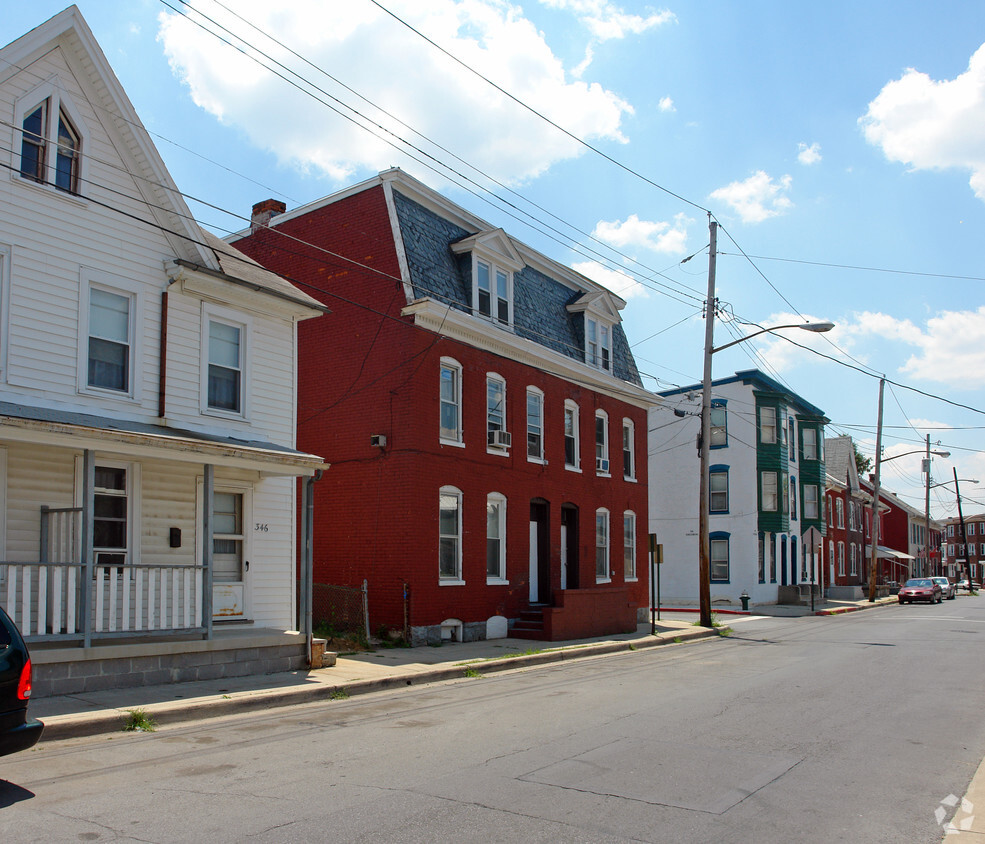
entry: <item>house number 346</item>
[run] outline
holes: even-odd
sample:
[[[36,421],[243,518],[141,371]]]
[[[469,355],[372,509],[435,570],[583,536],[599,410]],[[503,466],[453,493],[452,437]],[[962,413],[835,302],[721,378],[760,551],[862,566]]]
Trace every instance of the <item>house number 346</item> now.
[[[255,523],[255,531],[266,532],[268,531],[268,524],[262,523]]]

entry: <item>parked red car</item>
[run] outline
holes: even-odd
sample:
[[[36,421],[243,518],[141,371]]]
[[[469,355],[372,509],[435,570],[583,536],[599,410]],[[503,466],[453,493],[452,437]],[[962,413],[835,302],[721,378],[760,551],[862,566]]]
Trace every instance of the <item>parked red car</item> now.
[[[898,600],[900,604],[916,601],[926,601],[930,603],[941,603],[943,599],[941,587],[931,578],[915,578],[907,581],[898,593]]]

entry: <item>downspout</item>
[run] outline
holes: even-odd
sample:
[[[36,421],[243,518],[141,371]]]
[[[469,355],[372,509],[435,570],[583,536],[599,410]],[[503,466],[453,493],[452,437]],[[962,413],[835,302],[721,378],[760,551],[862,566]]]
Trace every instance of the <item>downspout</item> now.
[[[304,616],[300,631],[305,635],[307,665],[311,666],[312,652],[313,626],[312,595],[313,591],[313,555],[314,485],[322,476],[322,470],[316,470],[314,475],[305,479],[303,499],[303,517],[302,532],[303,538],[301,568],[301,612]]]
[[[168,307],[170,283],[162,292],[159,361],[159,383],[158,416],[163,419],[166,415],[166,384],[167,350]]]

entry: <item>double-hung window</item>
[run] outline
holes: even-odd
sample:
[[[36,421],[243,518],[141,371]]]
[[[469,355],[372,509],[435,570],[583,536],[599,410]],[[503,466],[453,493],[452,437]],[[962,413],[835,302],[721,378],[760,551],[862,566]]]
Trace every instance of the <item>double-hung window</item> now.
[[[635,513],[627,510],[624,514],[623,532],[624,568],[623,574],[626,581],[637,580],[636,569],[636,518]]]
[[[476,270],[475,300],[474,305],[476,313],[505,325],[512,324],[512,273],[482,259],[477,259],[475,264]]]
[[[727,413],[725,404],[723,400],[713,400],[710,415],[711,434],[710,447],[715,448],[725,447],[728,445],[727,432]]]
[[[501,452],[507,451],[511,443],[511,436],[506,430],[506,382],[499,376],[491,372],[487,377],[487,443],[490,450]]]
[[[626,480],[635,480],[635,429],[633,421],[628,419],[623,419],[622,436],[623,475]]]
[[[564,442],[565,468],[579,470],[580,466],[579,441],[579,409],[577,404],[567,399],[564,406]]]
[[[596,527],[595,536],[596,558],[596,579],[598,583],[610,580],[609,557],[609,511],[603,508],[596,511]]]
[[[777,473],[772,471],[765,471],[761,473],[761,510],[769,512],[776,512],[778,504],[777,491]]]
[[[772,407],[760,407],[760,442],[771,444],[776,442],[776,427],[777,423],[776,414],[776,408]]]
[[[836,515],[836,526],[840,529],[844,529],[845,525],[844,514],[844,506],[842,498],[838,498],[835,503]]]
[[[818,485],[804,485],[804,518],[810,520],[815,520],[819,518],[818,501]]]
[[[789,479],[789,500],[788,505],[791,519],[797,519],[797,502],[798,498],[797,491],[797,483],[796,478],[791,476]]]
[[[609,372],[612,368],[612,330],[609,325],[586,315],[585,320],[585,351],[586,363],[593,367]]]
[[[506,578],[506,498],[498,493],[493,493],[487,496],[486,529],[487,582],[505,582]]]
[[[605,411],[597,410],[595,416],[595,443],[596,473],[600,475],[608,476],[610,472],[608,433],[608,417]]]
[[[243,358],[243,331],[241,326],[210,319],[208,329],[208,374],[207,405],[209,409],[242,414]]]
[[[817,442],[817,430],[813,428],[802,428],[801,430],[803,441],[803,458],[809,460],[814,460],[818,459]]]
[[[544,395],[538,388],[528,387],[526,398],[527,446],[527,460],[535,462],[544,462],[544,443],[543,439],[544,421]]]
[[[787,418],[787,426],[788,434],[787,438],[788,452],[789,452],[788,457],[790,462],[796,462],[796,450],[795,421],[793,416],[790,414]]]
[[[461,410],[461,387],[462,369],[458,362],[448,358],[441,358],[439,378],[440,382],[440,419],[439,438],[443,441],[457,444],[462,442]]]
[[[462,524],[462,492],[453,486],[441,487],[439,494],[439,582],[461,583],[462,579],[462,557],[461,546]]]
[[[710,535],[710,579],[714,582],[728,582],[730,578],[729,565],[729,534],[725,532],[715,532]]]
[[[92,285],[89,290],[87,362],[86,387],[104,389],[128,395],[132,393],[131,377],[133,337],[134,296]]]
[[[838,542],[838,572],[839,576],[845,576],[845,547],[844,542]]]
[[[727,513],[729,509],[728,468],[723,466],[711,466],[709,480],[709,512],[714,513]]]

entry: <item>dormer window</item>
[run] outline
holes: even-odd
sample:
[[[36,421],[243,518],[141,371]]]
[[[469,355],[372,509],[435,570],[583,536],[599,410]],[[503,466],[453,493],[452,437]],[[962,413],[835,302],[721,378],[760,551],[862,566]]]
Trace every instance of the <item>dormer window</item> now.
[[[514,323],[514,275],[524,267],[524,263],[509,237],[500,228],[479,233],[452,244],[451,249],[455,254],[471,257],[471,269],[462,268],[471,277],[471,297],[470,306],[473,314],[501,326],[511,328]]]
[[[22,121],[22,135],[20,173],[23,177],[43,184],[48,182],[61,190],[71,193],[77,193],[79,188],[79,175],[81,156],[81,136],[64,109],[58,108],[57,120],[52,119],[52,101],[49,97],[29,111]]]
[[[611,330],[610,326],[593,318],[586,316],[586,362],[593,367],[609,372],[611,368],[612,355],[611,336]]]
[[[476,282],[474,292],[474,309],[479,315],[496,320],[505,326],[511,324],[512,298],[512,274],[497,266],[482,260],[476,260]]]

